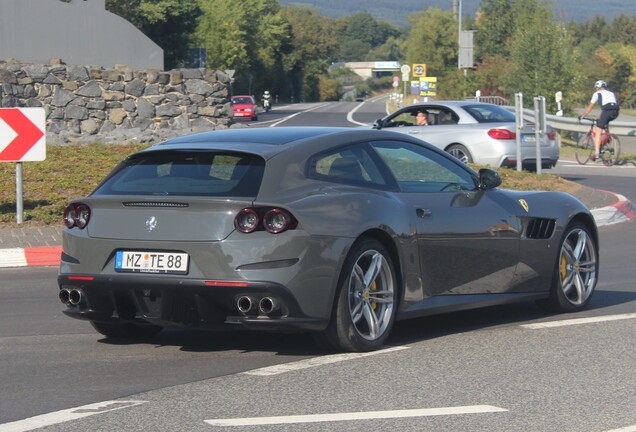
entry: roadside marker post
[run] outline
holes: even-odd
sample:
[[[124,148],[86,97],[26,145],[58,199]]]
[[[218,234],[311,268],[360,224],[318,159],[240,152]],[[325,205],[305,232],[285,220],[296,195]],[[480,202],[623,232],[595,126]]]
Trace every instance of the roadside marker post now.
[[[44,108],[0,108],[0,162],[16,162],[16,217],[18,225],[23,223],[23,171],[22,162],[29,161],[44,161],[46,157],[46,149],[45,130],[46,118]]]

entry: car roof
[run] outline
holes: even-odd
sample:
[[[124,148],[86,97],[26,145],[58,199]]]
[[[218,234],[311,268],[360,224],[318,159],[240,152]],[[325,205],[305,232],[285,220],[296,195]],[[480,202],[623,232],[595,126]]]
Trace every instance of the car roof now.
[[[466,100],[441,100],[439,101],[435,100],[427,102],[419,102],[409,105],[409,107],[428,106],[436,106],[434,105],[453,107],[461,107],[470,105],[472,106],[479,105],[490,106],[495,105],[490,103],[474,101]]]
[[[280,127],[276,128],[240,128],[217,130],[187,135],[169,140],[152,146],[142,151],[150,151],[184,149],[205,150],[213,149],[248,152],[261,155],[266,159],[292,146],[310,140],[316,148],[321,147],[317,141],[323,142],[325,147],[330,147],[332,143],[343,142],[353,138],[363,139],[378,138],[379,133],[403,139],[400,135],[393,132],[378,131],[355,128],[337,127]],[[322,139],[326,136],[331,136],[328,140]]]

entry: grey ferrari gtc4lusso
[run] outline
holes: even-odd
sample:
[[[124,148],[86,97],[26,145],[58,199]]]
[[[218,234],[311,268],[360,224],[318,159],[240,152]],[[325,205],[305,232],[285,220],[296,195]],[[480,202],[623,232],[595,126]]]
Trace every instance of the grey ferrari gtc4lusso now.
[[[64,212],[63,252],[58,278],[59,296],[69,317],[89,321],[97,331],[111,338],[151,337],[165,327],[307,332],[332,350],[365,351],[377,349],[385,343],[395,320],[497,304],[531,300],[557,311],[577,311],[588,305],[598,278],[598,233],[592,216],[584,204],[566,193],[502,190],[498,173],[487,168],[477,172],[450,155],[408,135],[385,131],[339,128],[302,127],[223,130],[190,135],[158,144],[127,157],[86,197],[72,201]]]

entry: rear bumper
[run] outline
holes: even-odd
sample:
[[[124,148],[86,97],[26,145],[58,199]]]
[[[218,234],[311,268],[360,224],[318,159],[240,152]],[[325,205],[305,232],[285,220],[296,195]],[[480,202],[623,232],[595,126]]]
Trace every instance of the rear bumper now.
[[[103,322],[119,322],[148,323],[166,327],[182,327],[215,330],[234,328],[271,331],[320,331],[327,327],[328,320],[304,315],[294,296],[286,287],[270,282],[250,282],[246,286],[210,285],[210,281],[146,276],[92,276],[82,275],[82,280],[74,280],[71,275],[61,275],[57,277],[60,290],[76,290],[76,294],[81,300],[73,304],[66,302],[65,315],[76,319]],[[259,304],[264,297],[276,307],[266,313],[259,310]],[[238,303],[240,298],[248,298],[253,306],[243,312],[239,310]]]
[[[506,168],[516,168],[517,164],[517,160],[515,155],[515,157],[505,157],[499,166]],[[541,167],[546,169],[553,168],[558,163],[558,158],[554,159],[542,158]],[[522,166],[525,167],[537,167],[536,158],[527,158],[522,160]]]

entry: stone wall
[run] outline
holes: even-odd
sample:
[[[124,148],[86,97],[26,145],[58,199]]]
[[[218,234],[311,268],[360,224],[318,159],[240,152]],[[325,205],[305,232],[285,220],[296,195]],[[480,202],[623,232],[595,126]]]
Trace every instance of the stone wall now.
[[[162,140],[188,132],[226,128],[230,125],[232,112],[229,103],[230,78],[225,72],[205,69],[182,69],[164,71],[153,69],[135,70],[125,67],[110,69],[69,65],[54,60],[47,64],[27,64],[8,61],[0,62],[1,107],[45,107],[47,123],[47,144],[61,144],[75,142],[152,142]]]

